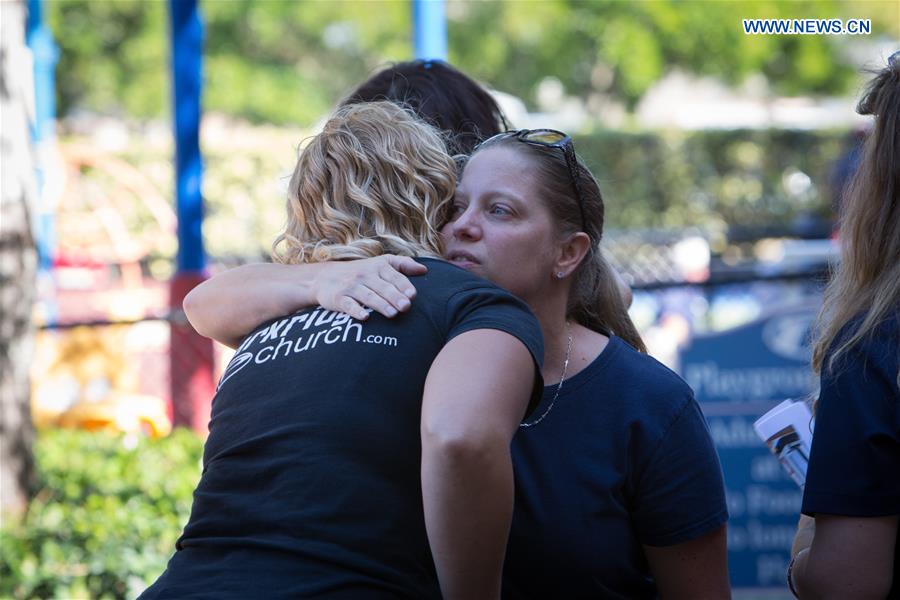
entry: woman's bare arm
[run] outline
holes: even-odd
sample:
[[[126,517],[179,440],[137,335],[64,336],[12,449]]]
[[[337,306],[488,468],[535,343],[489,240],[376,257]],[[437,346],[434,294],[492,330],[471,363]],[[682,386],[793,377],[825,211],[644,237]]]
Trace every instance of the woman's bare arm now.
[[[726,537],[726,527],[722,526],[714,531],[696,539],[666,547],[644,546],[644,550],[662,600],[680,599],[687,600],[721,600],[731,598],[727,560]]]
[[[793,550],[794,564],[792,571],[792,581],[801,598],[856,600],[883,599],[888,595],[893,584],[894,554],[898,528],[898,515],[879,517],[853,517],[819,514],[813,519],[807,516],[802,519]]]
[[[421,420],[423,501],[427,531],[443,595],[447,599],[499,599],[502,567],[513,509],[513,476],[510,449],[511,440],[524,413],[535,381],[535,364],[526,347],[515,337],[501,331],[481,329],[463,333],[448,343],[433,362],[426,381]]]
[[[197,286],[185,298],[183,306],[188,319],[198,333],[234,348],[256,327],[267,320],[318,304],[329,309],[345,312],[362,321],[368,316],[366,306],[390,318],[408,309],[416,290],[406,276],[422,275],[428,268],[408,257],[385,255],[379,257],[349,261],[292,265],[262,263],[242,266],[223,272]]]

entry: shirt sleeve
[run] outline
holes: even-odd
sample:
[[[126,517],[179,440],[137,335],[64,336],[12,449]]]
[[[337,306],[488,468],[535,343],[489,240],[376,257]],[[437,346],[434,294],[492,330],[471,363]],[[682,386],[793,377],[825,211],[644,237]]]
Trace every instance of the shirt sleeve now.
[[[850,350],[843,360],[839,358],[833,371],[823,372],[812,446],[801,512],[810,515],[818,513],[862,517],[900,514],[900,400],[896,380],[900,349],[895,338],[876,338]]]
[[[535,378],[532,394],[526,414],[526,419],[539,402],[543,392],[543,380],[541,374],[541,367],[543,360],[543,338],[539,323],[527,305],[517,297],[495,286],[487,283],[456,292],[448,299],[446,315],[448,322],[446,342],[465,332],[480,329],[492,329],[506,332],[520,340],[525,346],[533,358],[535,369]]]
[[[649,461],[638,479],[633,516],[637,535],[642,544],[653,546],[670,546],[695,539],[723,525],[728,517],[721,466],[704,417],[696,401],[691,397],[669,427],[657,447],[653,450]]]

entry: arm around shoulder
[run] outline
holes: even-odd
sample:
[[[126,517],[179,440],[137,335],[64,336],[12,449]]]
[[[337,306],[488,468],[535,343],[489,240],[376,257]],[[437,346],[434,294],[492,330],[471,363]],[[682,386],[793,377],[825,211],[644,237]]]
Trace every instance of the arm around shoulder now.
[[[424,392],[421,427],[422,445],[422,484],[426,526],[443,594],[448,599],[499,598],[502,566],[513,508],[513,483],[510,443],[524,414],[535,384],[536,368],[534,360],[524,344],[510,334],[495,330],[479,329],[460,334],[446,345],[435,360],[429,372]]]
[[[347,313],[359,320],[367,319],[366,306],[388,317],[409,309],[411,299],[415,297],[415,289],[406,276],[422,275],[428,268],[408,257],[384,255],[360,260],[290,265],[262,263],[238,267],[219,274],[194,288],[184,300],[184,310],[193,327],[201,334],[234,348],[255,328],[265,321],[318,304],[328,309]]]
[[[184,298],[183,307],[187,318],[197,332],[233,348],[237,347],[243,338],[259,325],[269,319],[283,315],[315,303],[311,282],[323,264],[289,265],[260,263],[241,266],[222,272],[198,285]]]

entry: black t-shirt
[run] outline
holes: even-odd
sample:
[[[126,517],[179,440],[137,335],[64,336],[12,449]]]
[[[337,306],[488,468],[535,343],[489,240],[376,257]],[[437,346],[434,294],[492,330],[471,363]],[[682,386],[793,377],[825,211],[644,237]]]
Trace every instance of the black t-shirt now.
[[[856,517],[874,517],[900,514],[900,389],[896,383],[900,365],[900,323],[896,315],[883,323],[869,336],[837,360],[834,370],[823,368],[813,439],[801,512],[813,516],[818,513]],[[893,585],[889,598],[900,598],[900,532],[895,547]],[[859,322],[858,318],[838,336],[839,340],[845,337]]]
[[[690,388],[681,378],[648,355],[639,353],[618,337],[611,337],[606,348],[589,366],[565,381],[552,409],[539,424],[519,430],[512,444],[516,486],[516,503],[504,570],[504,599],[586,598],[623,599],[655,598],[658,594],[642,546],[669,546],[693,540],[722,526],[728,519],[721,468],[707,425]],[[556,385],[545,388],[544,399],[532,414],[543,415],[556,393]]]
[[[417,298],[409,312],[388,320],[374,313],[364,322],[318,307],[271,321],[251,334],[238,349],[222,377],[213,405],[202,476],[194,495],[192,514],[166,571],[142,598],[440,598],[440,593],[424,525],[420,478],[420,412],[425,379],[433,359],[452,337],[473,329],[499,329],[520,338],[539,365],[543,355],[541,332],[535,318],[523,302],[491,284],[441,260],[418,259],[429,267],[427,275],[416,278]],[[539,371],[536,367],[536,402],[541,390]]]

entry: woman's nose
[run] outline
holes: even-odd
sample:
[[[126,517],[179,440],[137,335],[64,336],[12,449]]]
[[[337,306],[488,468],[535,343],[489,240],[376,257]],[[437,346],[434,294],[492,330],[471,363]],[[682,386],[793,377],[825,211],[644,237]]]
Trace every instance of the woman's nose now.
[[[478,220],[476,211],[469,207],[454,221],[449,224],[452,236],[457,239],[478,239],[481,235],[481,226]]]

